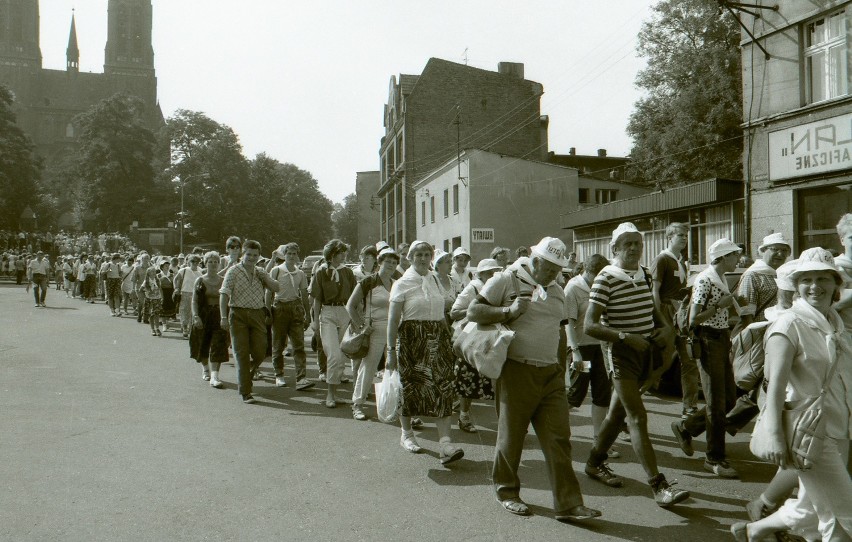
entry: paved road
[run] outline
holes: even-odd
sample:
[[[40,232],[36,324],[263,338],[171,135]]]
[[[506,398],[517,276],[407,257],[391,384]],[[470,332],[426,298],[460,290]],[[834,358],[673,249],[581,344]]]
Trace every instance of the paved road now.
[[[700,451],[691,460],[683,457],[668,428],[679,407],[667,399],[648,397],[652,436],[662,471],[692,493],[692,499],[669,511],[656,507],[629,444],[618,443],[623,459],[611,462],[615,472],[628,478],[624,489],[610,489],[579,474],[587,505],[603,510],[604,517],[585,526],[564,525],[553,520],[548,482],[534,432],[528,436],[521,471],[523,495],[536,514],[528,518],[513,517],[497,505],[488,481],[496,427],[492,404],[475,403],[474,418],[482,430],[476,436],[453,432],[465,449],[465,459],[447,469],[438,464],[435,428],[428,424],[418,437],[429,453],[415,456],[404,452],[398,444],[399,429],[375,421],[355,422],[346,407],[330,410],[321,405],[325,390],[322,384],[306,392],[274,387],[270,378],[254,387],[259,405],[242,405],[235,390],[233,365],[222,366],[227,390],[216,390],[200,379],[200,369],[188,356],[188,343],[169,331],[164,338],[152,338],[146,327],[129,318],[112,318],[103,304],[89,305],[51,290],[47,309],[36,309],[21,287],[2,282],[0,294],[0,541],[168,540],[435,540],[729,540],[729,524],[745,518],[743,504],[758,494],[773,469],[751,460],[745,435],[732,439],[728,454],[742,474],[742,481],[718,480],[701,470]],[[591,444],[589,409],[585,406],[571,414],[576,469],[580,470]],[[316,377],[315,361],[309,357],[309,377]]]

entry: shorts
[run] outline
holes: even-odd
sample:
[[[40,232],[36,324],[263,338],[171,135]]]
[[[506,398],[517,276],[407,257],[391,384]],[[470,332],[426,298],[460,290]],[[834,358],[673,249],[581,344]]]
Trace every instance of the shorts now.
[[[661,361],[661,351],[652,343],[647,350],[641,353],[632,349],[625,344],[619,343],[603,343],[604,362],[608,373],[612,379],[633,380],[643,382],[649,378],[654,366]]]

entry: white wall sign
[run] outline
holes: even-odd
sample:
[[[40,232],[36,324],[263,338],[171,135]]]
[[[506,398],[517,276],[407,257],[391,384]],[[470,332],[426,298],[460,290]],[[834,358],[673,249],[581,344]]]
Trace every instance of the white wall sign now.
[[[494,243],[494,228],[473,228],[471,231],[471,243]]]
[[[852,113],[846,114],[769,133],[769,180],[774,181],[852,168]]]

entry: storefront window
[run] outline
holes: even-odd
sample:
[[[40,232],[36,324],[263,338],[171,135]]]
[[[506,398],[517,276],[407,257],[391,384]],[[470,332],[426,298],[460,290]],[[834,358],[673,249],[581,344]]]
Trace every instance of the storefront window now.
[[[798,191],[797,196],[798,217],[797,224],[797,248],[799,252],[808,248],[819,247],[836,250],[842,253],[844,249],[840,244],[836,229],[836,225],[842,215],[849,212],[852,207],[852,184],[847,185],[824,187]]]

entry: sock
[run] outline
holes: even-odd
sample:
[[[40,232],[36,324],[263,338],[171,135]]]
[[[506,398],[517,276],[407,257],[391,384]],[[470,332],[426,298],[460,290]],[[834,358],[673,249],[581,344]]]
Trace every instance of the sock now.
[[[768,501],[764,494],[761,494],[759,498],[765,507],[771,510],[775,509],[777,506],[777,504],[773,502]]]
[[[460,412],[459,415],[459,419],[462,420],[470,420],[470,413],[468,412]]]
[[[441,437],[439,440],[439,445],[443,446],[452,444],[451,443],[451,438],[449,437]]]
[[[404,438],[407,438],[414,437],[414,432],[413,430],[405,431],[407,430],[402,430],[402,434]]]
[[[214,380],[218,380],[218,375],[219,371],[211,371],[211,379]]]

